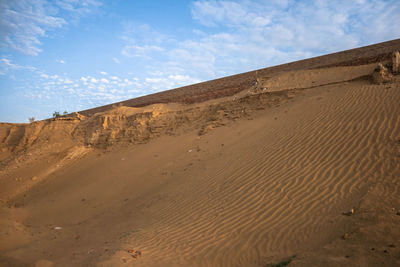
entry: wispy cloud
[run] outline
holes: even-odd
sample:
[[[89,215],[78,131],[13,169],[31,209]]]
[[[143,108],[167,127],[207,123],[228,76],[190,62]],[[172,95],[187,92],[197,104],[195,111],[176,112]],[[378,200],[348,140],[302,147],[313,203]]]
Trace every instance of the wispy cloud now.
[[[144,79],[144,86],[152,91],[157,91],[164,90],[185,85],[190,84],[201,82],[201,80],[191,77],[188,75],[164,75],[164,73],[159,73],[159,74],[152,76],[150,76]]]
[[[155,52],[161,52],[165,50],[161,47],[154,45],[146,45],[142,46],[134,45],[128,45],[122,48],[121,54],[127,57],[140,57],[147,58],[152,54]]]
[[[78,0],[80,1],[74,0],[57,0],[56,2],[55,0],[57,7],[58,7],[62,9],[73,13],[79,15],[83,15],[92,12],[93,8],[95,8],[100,6],[103,4],[99,1],[95,0]]]
[[[272,48],[282,51],[309,51],[314,53],[327,52],[351,47],[368,42],[372,43],[395,38],[400,35],[400,27],[394,23],[385,23],[397,17],[400,11],[400,3],[395,0],[388,1],[378,0],[364,1],[267,1],[197,1],[192,4],[192,17],[204,26],[217,28],[221,31],[232,34],[234,43],[240,44],[243,39],[250,47],[252,46],[260,51],[262,47]],[[256,43],[261,44],[256,47]]]
[[[123,33],[124,34],[120,37],[127,42],[132,44],[143,45],[147,43],[151,43],[155,45],[158,44],[163,44],[167,43],[172,38],[156,30],[147,24],[138,24],[131,21],[126,21],[122,23]]]
[[[5,58],[1,58],[0,61],[0,75],[4,75],[8,73],[11,70],[23,70],[36,71],[38,70],[34,67],[30,66],[24,66],[13,63],[10,59]]]
[[[165,73],[164,79],[173,74],[186,75],[203,79],[209,79],[323,54],[392,39],[400,37],[400,27],[395,23],[387,23],[396,19],[400,13],[400,5],[397,0],[321,1],[283,1],[279,0],[265,1],[213,1],[200,0],[192,3],[191,12],[193,20],[198,22],[199,29],[194,29],[195,35],[188,39],[180,39],[176,37],[167,37],[147,25],[137,25],[128,22],[123,38],[127,43],[121,50],[122,55],[128,57],[146,57],[147,63],[148,70],[159,70]],[[153,41],[152,36],[158,37]]]
[[[40,39],[46,36],[47,32],[64,27],[69,22],[63,17],[57,14],[62,10],[70,15],[72,14],[71,18],[76,18],[86,13],[90,12],[91,9],[100,5],[100,2],[93,0],[76,1],[68,0],[51,1],[49,0],[37,0],[33,1],[27,0],[15,0],[11,1],[0,1],[0,36],[1,46],[10,48],[23,53],[23,54],[35,56],[42,52]]]
[[[143,58],[148,59],[158,52],[162,52],[166,49],[164,47],[170,40],[166,35],[162,34],[148,25],[146,24],[140,24],[138,25],[132,22],[126,22],[126,21],[122,23],[123,30],[123,34],[120,39],[124,40],[127,44],[121,49],[121,54],[126,57],[137,58]]]
[[[262,6],[269,5],[271,10],[279,8],[286,8],[287,4],[287,1],[269,1],[269,3],[258,3],[246,1],[247,2],[221,1],[197,1],[193,3],[192,14],[194,19],[206,26],[212,26],[223,25],[233,27],[240,27],[244,25],[259,27],[265,26],[271,23],[272,13],[259,12],[260,9],[267,10]]]
[[[385,23],[397,17],[400,12],[400,5],[398,1],[367,0],[363,1],[262,1],[195,1],[192,6],[192,17],[204,26],[213,28],[217,33],[198,40],[186,42],[186,50],[191,53],[203,45],[204,50],[215,55],[218,67],[222,66],[219,62],[227,63],[231,62],[237,67],[241,65],[245,66],[249,69],[295,60],[301,58],[347,49],[362,45],[393,39],[400,36],[400,27],[392,23]]]

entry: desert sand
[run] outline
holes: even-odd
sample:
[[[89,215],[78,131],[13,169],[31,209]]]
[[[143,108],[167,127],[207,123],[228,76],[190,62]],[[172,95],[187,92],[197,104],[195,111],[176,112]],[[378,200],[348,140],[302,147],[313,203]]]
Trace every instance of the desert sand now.
[[[290,261],[289,266],[400,266],[400,75],[394,73],[389,82],[375,84],[370,77],[379,62],[390,66],[391,52],[400,49],[400,39],[389,42],[238,75],[56,118],[27,124],[0,123],[0,266],[267,266]],[[238,87],[224,87],[225,81]]]

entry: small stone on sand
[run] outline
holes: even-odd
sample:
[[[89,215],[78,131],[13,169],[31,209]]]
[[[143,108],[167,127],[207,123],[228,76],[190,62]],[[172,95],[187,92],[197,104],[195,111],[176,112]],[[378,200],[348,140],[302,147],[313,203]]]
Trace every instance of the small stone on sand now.
[[[352,209],[346,212],[343,212],[343,215],[349,216],[353,215],[355,211],[353,207]]]

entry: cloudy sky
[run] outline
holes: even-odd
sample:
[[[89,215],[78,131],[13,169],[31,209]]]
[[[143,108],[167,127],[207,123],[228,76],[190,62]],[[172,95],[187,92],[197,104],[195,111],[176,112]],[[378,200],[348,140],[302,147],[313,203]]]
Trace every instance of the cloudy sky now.
[[[311,1],[279,0],[237,1],[131,0],[0,0],[0,121],[15,122],[26,122],[30,116],[39,119],[49,118],[54,111],[76,111],[198,82],[314,56],[400,38],[400,28],[397,22],[400,12],[400,0]]]

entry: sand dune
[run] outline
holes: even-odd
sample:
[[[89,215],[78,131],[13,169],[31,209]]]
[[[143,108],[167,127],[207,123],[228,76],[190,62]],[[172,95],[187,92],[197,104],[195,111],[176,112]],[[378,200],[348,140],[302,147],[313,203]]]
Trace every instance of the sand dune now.
[[[2,163],[0,176],[1,220],[0,264],[7,266],[51,266],[135,266],[263,266],[295,256],[289,266],[395,266],[400,264],[400,231],[398,227],[400,205],[400,77],[396,75],[391,83],[378,85],[371,83],[369,76],[376,65],[368,61],[365,65],[333,67],[280,72],[270,76],[259,76],[257,81],[234,95],[192,104],[155,104],[139,108],[120,106],[88,116],[77,114],[68,117],[26,125],[2,124],[0,128]],[[342,215],[352,207],[356,212],[350,216]],[[133,253],[132,249],[139,250],[141,255]]]

